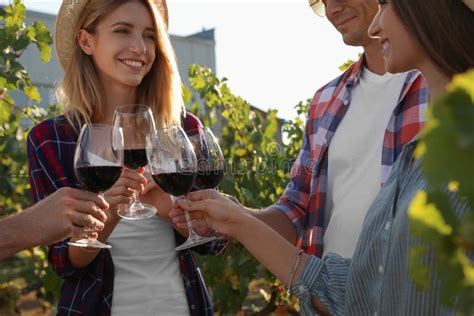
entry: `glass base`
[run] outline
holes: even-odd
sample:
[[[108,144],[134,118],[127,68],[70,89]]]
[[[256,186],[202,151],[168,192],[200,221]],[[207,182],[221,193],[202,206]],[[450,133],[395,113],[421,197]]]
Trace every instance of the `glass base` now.
[[[110,245],[105,244],[97,240],[93,239],[79,239],[81,240],[74,241],[70,241],[69,240],[68,245],[85,248],[94,248],[109,249],[113,247]]]
[[[127,208],[122,208],[118,210],[118,215],[123,218],[130,220],[136,220],[145,219],[149,218],[153,216],[157,213],[157,209],[153,206],[146,204],[141,203],[136,206],[133,204],[131,205]]]
[[[190,235],[186,241],[182,244],[174,249],[178,251],[188,249],[196,246],[204,244],[217,239],[217,237],[215,236],[204,237],[197,235]]]

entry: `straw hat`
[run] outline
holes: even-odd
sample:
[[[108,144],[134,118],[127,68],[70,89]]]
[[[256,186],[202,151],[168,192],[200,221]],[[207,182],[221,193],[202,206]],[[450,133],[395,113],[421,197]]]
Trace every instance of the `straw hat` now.
[[[76,40],[76,34],[74,34],[79,19],[82,12],[89,1],[98,1],[96,0],[63,0],[56,20],[55,31],[55,47],[59,61],[63,69],[69,64]],[[168,13],[166,0],[151,0],[150,2],[155,4],[162,17],[167,29],[168,27]]]

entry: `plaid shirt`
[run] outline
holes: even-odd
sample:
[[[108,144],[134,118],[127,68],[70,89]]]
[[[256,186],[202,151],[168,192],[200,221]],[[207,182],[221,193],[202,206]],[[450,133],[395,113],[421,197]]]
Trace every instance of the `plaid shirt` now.
[[[86,267],[82,269],[75,269],[68,260],[68,239],[50,246],[49,250],[48,259],[56,273],[64,279],[58,310],[58,315],[98,315],[105,316],[111,314],[114,278],[114,266],[109,250],[101,250],[94,260]],[[33,128],[28,137],[28,153],[30,182],[34,201],[38,201],[62,187],[70,187],[81,188],[74,173],[73,160],[78,135],[64,117],[60,116],[43,122]],[[213,315],[211,300],[199,269],[196,265],[193,256],[189,250],[178,252],[179,264],[191,315]],[[201,254],[217,254],[225,248],[226,242],[217,240],[194,249]],[[200,121],[190,113],[183,120],[183,128],[187,131],[201,125]],[[175,232],[177,245],[184,242],[184,238]]]
[[[363,57],[340,76],[317,91],[310,106],[301,150],[291,170],[291,180],[279,201],[271,207],[285,213],[294,225],[297,233],[297,245],[310,254],[321,256],[323,249],[323,239],[325,219],[325,201],[327,189],[328,157],[327,149],[332,137],[350,105],[351,95],[351,89],[358,84],[365,60]],[[413,71],[408,73],[399,96],[398,102],[389,120],[384,137],[382,155],[382,175],[381,184],[386,181],[393,165],[405,145],[421,131],[425,120],[424,114],[428,104],[428,90],[426,82],[419,72]]]

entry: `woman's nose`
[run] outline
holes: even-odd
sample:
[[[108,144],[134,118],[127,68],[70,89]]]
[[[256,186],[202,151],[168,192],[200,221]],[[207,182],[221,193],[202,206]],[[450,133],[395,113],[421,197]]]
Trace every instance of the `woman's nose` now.
[[[375,38],[379,37],[380,27],[380,8],[369,27],[368,31],[368,35],[373,38]]]
[[[131,44],[130,45],[130,51],[131,51],[138,55],[142,55],[146,53],[147,49],[144,40],[141,35],[139,36],[134,36]]]

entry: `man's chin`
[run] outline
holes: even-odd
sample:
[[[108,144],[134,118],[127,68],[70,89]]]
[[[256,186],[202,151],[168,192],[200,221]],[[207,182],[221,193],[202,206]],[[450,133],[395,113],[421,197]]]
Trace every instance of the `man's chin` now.
[[[351,33],[345,33],[347,34],[342,34],[342,38],[344,43],[349,46],[360,47],[367,45],[371,40],[368,36],[366,37],[361,36],[357,34]]]

